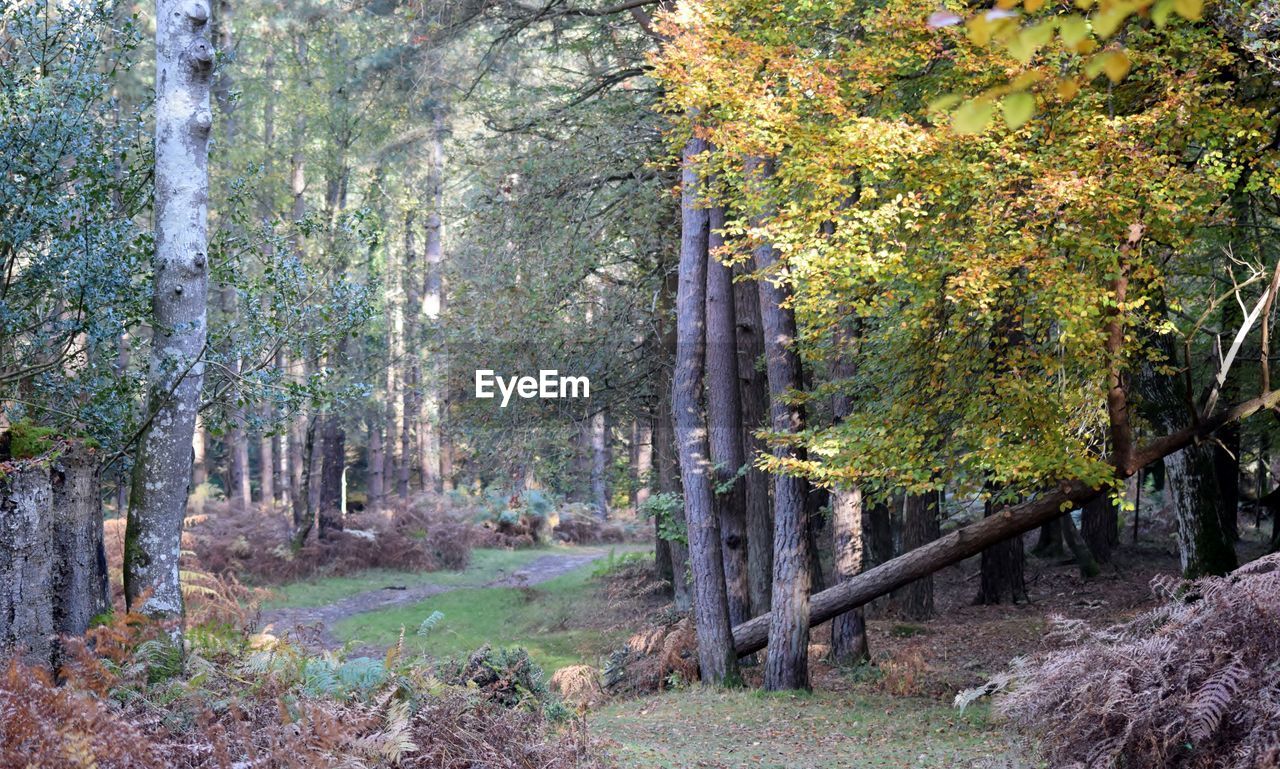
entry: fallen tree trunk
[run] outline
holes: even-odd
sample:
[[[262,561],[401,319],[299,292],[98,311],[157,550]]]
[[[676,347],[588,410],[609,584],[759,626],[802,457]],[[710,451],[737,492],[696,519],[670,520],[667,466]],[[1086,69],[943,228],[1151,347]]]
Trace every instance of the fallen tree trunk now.
[[[871,569],[854,578],[811,596],[810,626],[818,625],[840,614],[852,610],[913,581],[979,553],[987,547],[1032,530],[1060,516],[1065,511],[1079,506],[1102,492],[1081,482],[1071,482],[1024,503],[1011,506]],[[1280,402],[1280,389],[1240,404],[1196,425],[1158,439],[1126,457],[1124,463],[1116,468],[1117,477],[1124,479],[1149,464],[1194,443],[1226,425],[1240,421],[1261,410],[1275,408]],[[766,614],[734,627],[733,636],[736,653],[741,657],[758,651],[767,645],[770,615]]]

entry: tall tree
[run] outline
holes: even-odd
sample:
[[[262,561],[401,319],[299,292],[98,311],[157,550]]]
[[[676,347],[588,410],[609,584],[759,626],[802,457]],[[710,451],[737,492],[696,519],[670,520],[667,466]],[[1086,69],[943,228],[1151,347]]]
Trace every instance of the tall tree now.
[[[191,447],[204,372],[208,267],[207,206],[209,188],[207,158],[212,116],[209,96],[215,49],[206,37],[211,13],[207,0],[158,0],[156,5],[155,250],[153,301],[154,318],[145,427],[141,436],[135,461],[125,541],[124,581],[127,603],[149,614],[176,621],[172,630],[180,635],[183,604],[179,573],[182,528],[191,476]],[[149,596],[142,606],[136,604],[145,592]]]
[[[805,480],[785,472],[776,476],[774,486],[773,576],[768,651],[765,670],[764,687],[769,690],[806,689],[810,686],[808,669],[810,562],[808,522],[805,506]],[[772,430],[782,436],[798,434],[803,428],[802,411],[791,397],[801,386],[800,360],[796,349],[796,324],[786,273],[772,244],[765,243],[754,248],[755,265],[759,274],[758,287],[769,392]],[[773,176],[771,162],[752,159],[747,169],[756,185],[764,188]],[[773,458],[781,464],[796,458],[795,446],[779,442],[773,448]]]
[[[681,247],[677,302],[677,349],[672,391],[672,410],[682,478],[694,590],[693,612],[697,631],[699,667],[703,680],[719,685],[736,684],[740,677],[731,633],[720,533],[711,489],[712,475],[706,420],[703,405],[708,244],[708,214],[702,203],[703,188],[696,165],[707,146],[700,139],[690,138],[682,152],[681,215]]]
[[[756,459],[767,449],[757,433],[769,423],[767,378],[763,369],[764,347],[760,316],[759,292],[748,264],[735,266],[734,296],[737,367],[742,418],[741,425],[741,438],[747,470],[744,480],[744,497],[748,568],[748,585],[753,615],[767,613],[771,605],[771,589],[773,566],[773,517],[769,473],[757,465]]]
[[[720,261],[723,256],[725,217],[723,208],[714,207],[709,210],[709,257],[706,275],[706,364],[705,368],[706,406],[716,514],[720,527],[725,580],[731,621],[736,625],[751,618],[751,606],[749,586],[746,520],[746,486],[743,476],[745,460],[742,436],[743,422],[740,398],[732,268]]]

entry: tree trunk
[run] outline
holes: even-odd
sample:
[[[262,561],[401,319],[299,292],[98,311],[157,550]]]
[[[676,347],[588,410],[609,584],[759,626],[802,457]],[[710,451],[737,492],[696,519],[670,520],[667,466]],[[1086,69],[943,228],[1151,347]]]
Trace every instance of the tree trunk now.
[[[367,507],[371,511],[379,511],[382,507],[384,494],[385,466],[384,441],[382,433],[382,425],[381,416],[376,410],[369,417],[367,434],[368,458]]]
[[[606,413],[603,409],[592,413],[589,426],[589,438],[591,463],[590,470],[591,502],[599,519],[606,521],[609,517],[609,490],[608,486],[609,456],[609,433]]]
[[[308,510],[308,489],[307,480],[309,471],[307,426],[309,419],[301,414],[297,414],[291,419],[287,435],[288,441],[288,466],[289,472],[292,516],[295,530],[301,527],[307,518]],[[306,376],[305,363],[300,356],[290,358],[287,368],[290,379],[295,383],[302,383]]]
[[[809,629],[810,554],[805,507],[805,481],[795,476],[779,475],[775,477],[774,508],[772,607],[769,631],[769,649],[765,666],[764,685],[767,690],[805,689],[809,687],[808,657]],[[794,347],[796,332],[794,312],[790,306],[790,288],[783,283],[786,276],[780,273],[777,253],[770,244],[756,247],[754,254],[755,267],[766,278],[757,282],[770,398],[771,427],[775,433],[786,435],[798,433],[803,427],[801,412],[797,405],[787,402],[788,395],[800,387],[800,363]],[[748,170],[760,183],[767,183],[772,171],[769,162],[753,160]],[[795,448],[780,443],[773,448],[774,457],[784,461],[796,459]]]
[[[863,536],[864,503],[861,490],[857,486],[839,488],[833,493],[832,524],[834,551],[834,563],[837,585],[851,580],[863,571],[865,559]],[[836,664],[845,665],[857,664],[869,660],[870,656],[863,610],[859,607],[835,617],[833,621],[831,658]]]
[[[632,438],[631,469],[632,481],[632,507],[637,511],[649,498],[652,481],[653,447],[652,424],[643,419],[637,419],[633,421]]]
[[[903,553],[908,552],[936,540],[940,534],[939,505],[938,491],[924,494],[910,494],[905,497],[903,520]],[[932,575],[921,578],[904,586],[898,593],[898,602],[904,615],[909,619],[924,620],[931,618],[934,613],[934,595]]]
[[[51,595],[53,576],[51,552],[54,545],[54,537],[49,509],[51,502],[50,472],[41,461],[22,464],[0,476],[0,659],[21,648],[30,662],[47,666],[52,656],[51,637],[55,629]]]
[[[1118,511],[1110,495],[1101,495],[1091,501],[1081,509],[1081,533],[1083,541],[1098,564],[1106,564],[1112,562],[1111,551],[1118,525]]]
[[[191,487],[196,488],[208,482],[209,475],[208,468],[208,435],[201,416],[197,414],[192,443],[192,468]]]
[[[752,617],[748,577],[747,535],[745,515],[746,493],[745,483],[740,471],[745,463],[742,435],[743,422],[738,387],[737,351],[732,270],[717,258],[723,245],[724,211],[717,206],[709,211],[708,261],[706,287],[706,403],[715,508],[720,527],[724,573],[731,623],[738,624]]]
[[[153,327],[146,426],[136,452],[124,555],[124,582],[127,604],[148,614],[172,620],[172,635],[180,638],[183,603],[179,575],[180,540],[191,476],[191,447],[204,373],[202,359],[206,342],[207,264],[208,141],[211,124],[210,81],[214,56],[213,47],[204,36],[208,27],[209,7],[205,0],[156,0],[155,237]],[[142,607],[135,606],[144,592],[150,595]]]
[[[1083,579],[1092,579],[1100,574],[1100,568],[1079,532],[1071,515],[1067,514],[1058,519],[1061,524],[1064,537],[1069,548],[1074,556]],[[1100,495],[1089,502],[1094,501],[1104,495]]]
[[[1032,548],[1032,553],[1039,557],[1047,559],[1062,557],[1065,553],[1061,519],[1056,519],[1041,526],[1036,545]]]
[[[1237,566],[1233,543],[1221,524],[1227,517],[1221,504],[1223,497],[1219,490],[1213,445],[1197,445],[1164,457],[1163,485],[1167,499],[1171,501],[1178,524],[1179,550],[1184,577],[1193,578],[1209,574],[1226,574]],[[1180,381],[1176,375],[1147,363],[1141,367],[1136,383],[1144,408],[1143,415],[1159,430],[1169,434],[1191,421]],[[1179,362],[1175,340],[1167,333],[1151,339],[1151,344],[1164,359],[1164,365],[1177,366]]]
[[[996,605],[1006,603],[1022,603],[1028,601],[1024,573],[1024,557],[1022,537],[1015,537],[998,543],[982,552],[979,591],[974,600],[974,605]],[[999,508],[987,501],[985,513],[988,517],[998,512]]]
[[[322,440],[322,460],[318,517],[319,528],[318,534],[321,539],[328,538],[332,532],[343,530],[343,480],[345,468],[345,433],[341,426],[341,419],[336,413],[330,412],[323,417]]]
[[[445,292],[443,268],[443,189],[446,128],[444,111],[437,107],[433,114],[427,184],[431,207],[427,215],[425,254],[426,267],[422,303],[422,316],[434,331],[445,305]],[[419,421],[423,483],[424,489],[443,491],[440,387],[437,382],[438,376],[433,373],[432,377],[423,376],[422,393],[423,413]]]
[[[770,610],[773,563],[773,515],[769,474],[756,466],[755,460],[766,448],[756,432],[766,427],[768,420],[768,381],[760,367],[765,353],[761,326],[758,288],[753,280],[743,278],[749,273],[749,267],[743,265],[735,270],[738,279],[734,282],[735,335],[739,392],[742,416],[741,427],[744,461],[749,465],[744,480],[744,507],[748,568],[748,586],[753,616],[766,613]]]
[[[669,435],[669,431],[664,431],[660,424],[666,422],[669,426],[670,410],[666,409],[665,414],[659,413],[650,416],[650,434],[653,440],[654,474],[653,485],[658,493],[669,492],[678,493],[678,483],[673,476],[673,472],[664,468],[670,466],[663,452],[658,449],[658,442]],[[672,585],[674,598],[674,571],[670,543],[661,536],[659,518],[654,515],[655,575],[659,580],[665,580]],[[666,399],[662,397],[661,402],[666,403]],[[664,377],[659,377],[660,382]]]
[[[407,498],[410,489],[418,408],[417,404],[420,375],[418,325],[420,299],[418,295],[417,268],[417,258],[414,234],[414,211],[406,212],[404,223],[404,258],[402,283],[405,287],[404,328],[403,353],[400,357],[402,369],[402,403],[401,408],[403,415],[400,426],[401,459],[397,468],[398,474],[397,483],[399,496]]]
[[[671,399],[672,383],[671,369],[664,367],[662,379],[659,383],[659,399],[655,430],[655,459],[657,466],[659,491],[681,494],[680,472]],[[673,595],[676,608],[682,611],[689,610],[692,601],[688,583],[688,550],[686,542],[665,539],[671,562]],[[664,282],[659,301],[662,311],[660,315],[665,320],[661,338],[663,359],[674,363],[677,345],[677,327],[666,312],[673,307],[677,292],[678,271],[671,271]],[[684,524],[683,508],[677,508],[677,524]]]
[[[74,446],[53,462],[51,475],[54,564],[52,572],[53,626],[55,633],[77,636],[86,633],[92,619],[110,609],[107,569],[104,546],[103,520],[97,455],[84,447]]]
[[[672,394],[672,408],[684,496],[694,588],[694,613],[701,680],[716,685],[733,685],[740,681],[737,658],[734,653],[724,573],[720,531],[714,507],[706,416],[703,411],[708,231],[708,214],[701,205],[702,184],[695,165],[697,156],[706,150],[706,143],[696,138],[688,140],[683,151],[681,244],[677,304],[677,348]]]

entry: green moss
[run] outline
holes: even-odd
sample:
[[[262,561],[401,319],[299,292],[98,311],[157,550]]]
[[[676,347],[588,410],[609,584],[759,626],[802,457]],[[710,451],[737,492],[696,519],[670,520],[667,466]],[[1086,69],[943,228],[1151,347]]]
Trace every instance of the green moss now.
[[[42,456],[50,451],[54,446],[53,437],[57,435],[57,431],[51,428],[42,427],[29,422],[21,421],[11,425],[9,429],[9,456],[13,459],[28,459]]]

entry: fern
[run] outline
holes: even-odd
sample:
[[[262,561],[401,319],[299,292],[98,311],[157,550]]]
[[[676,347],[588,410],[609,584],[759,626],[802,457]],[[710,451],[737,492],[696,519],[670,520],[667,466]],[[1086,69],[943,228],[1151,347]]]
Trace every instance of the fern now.
[[[1190,714],[1188,732],[1193,742],[1200,742],[1208,738],[1217,730],[1245,679],[1249,677],[1250,671],[1234,659],[1225,667],[1220,669],[1208,678],[1194,694],[1190,704]]]
[[[416,635],[425,637],[430,634],[439,623],[443,620],[445,616],[441,611],[435,610],[425,619],[421,623],[416,631]]]

